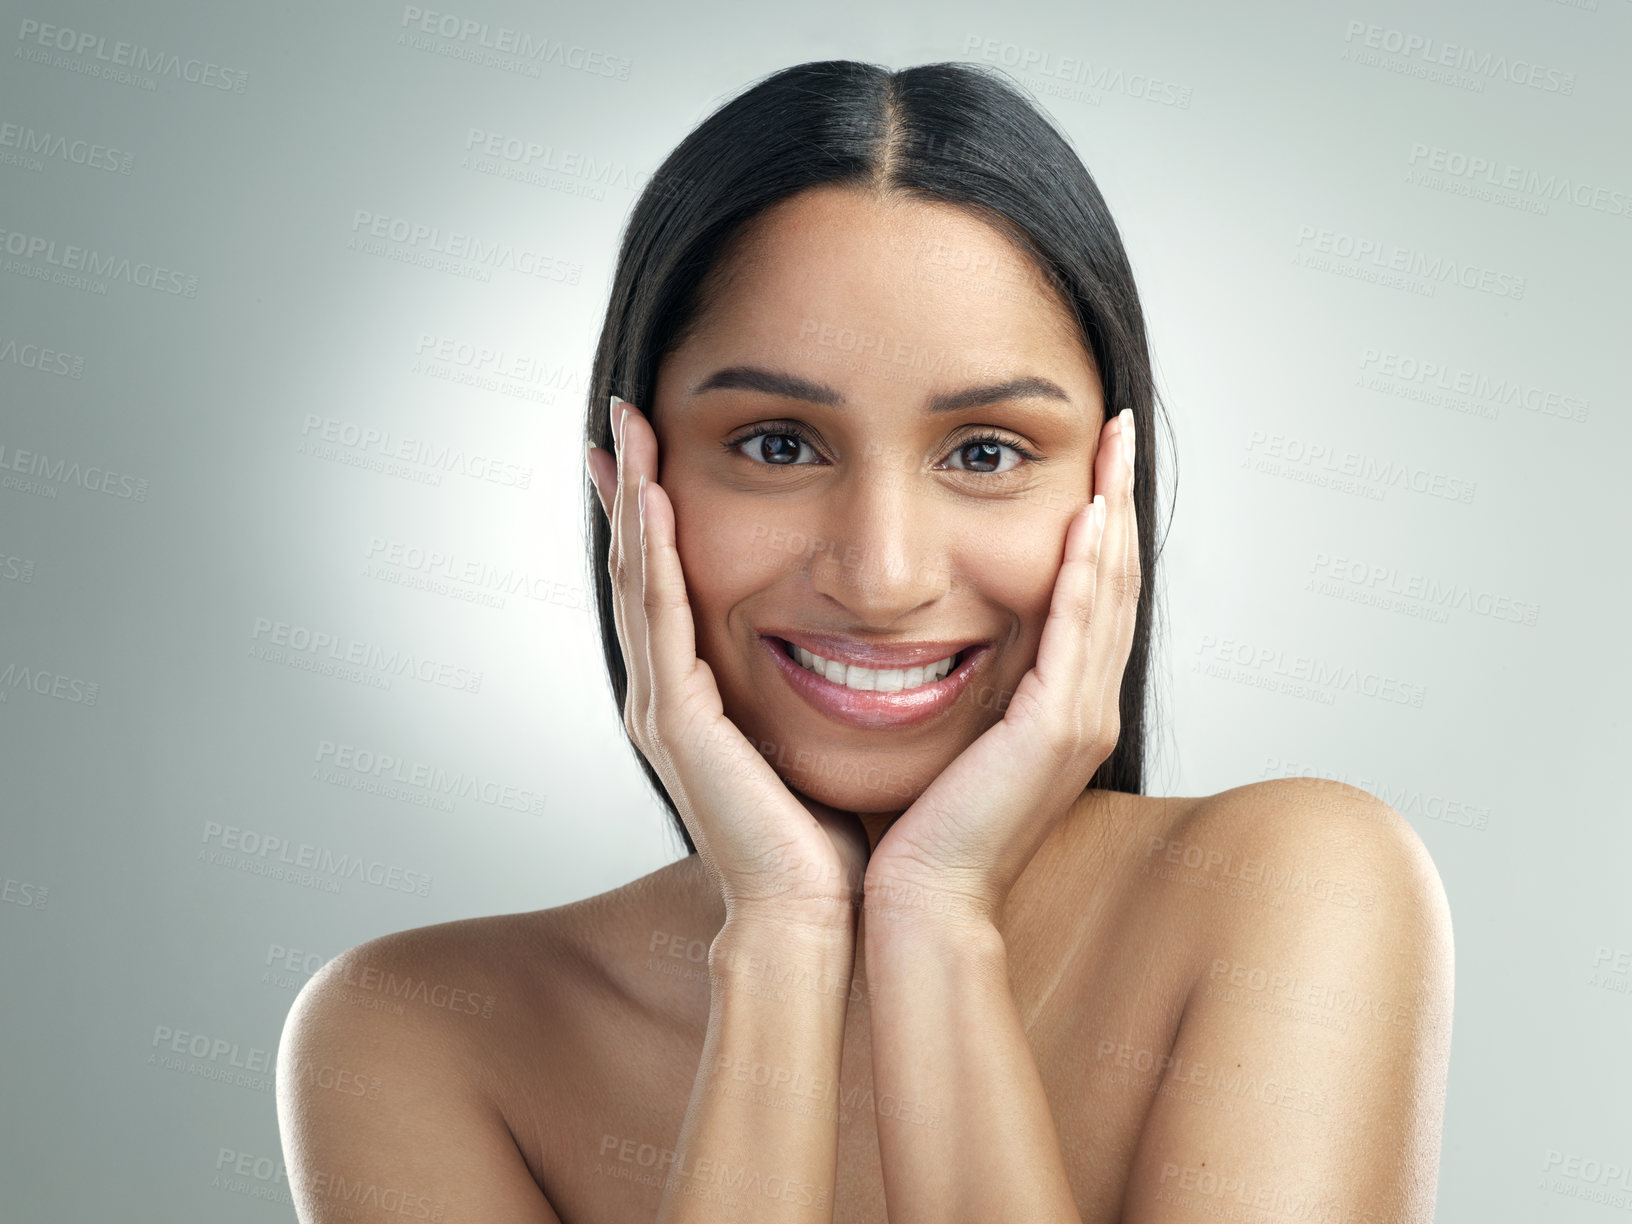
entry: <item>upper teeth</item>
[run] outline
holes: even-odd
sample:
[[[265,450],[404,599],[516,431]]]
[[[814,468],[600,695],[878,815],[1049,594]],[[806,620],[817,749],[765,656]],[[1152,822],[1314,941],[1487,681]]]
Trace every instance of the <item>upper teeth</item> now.
[[[952,668],[956,656],[950,656],[934,664],[904,669],[881,669],[867,668],[822,658],[803,648],[790,643],[793,656],[807,669],[845,687],[862,691],[896,692],[913,689],[944,678]]]

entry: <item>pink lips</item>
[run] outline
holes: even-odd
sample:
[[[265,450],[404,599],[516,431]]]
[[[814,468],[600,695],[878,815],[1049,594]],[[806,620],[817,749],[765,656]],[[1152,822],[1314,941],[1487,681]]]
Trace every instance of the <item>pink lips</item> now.
[[[934,717],[952,705],[989,649],[985,644],[921,643],[863,649],[852,643],[836,643],[823,650],[822,644],[834,640],[802,634],[785,639],[763,634],[760,639],[791,686],[813,708],[838,722],[864,729],[888,729],[914,725]],[[807,670],[788,654],[785,640],[792,640],[824,658],[835,658],[877,668],[908,668],[932,663],[964,651],[964,656],[945,678],[905,692],[869,692],[850,689]]]

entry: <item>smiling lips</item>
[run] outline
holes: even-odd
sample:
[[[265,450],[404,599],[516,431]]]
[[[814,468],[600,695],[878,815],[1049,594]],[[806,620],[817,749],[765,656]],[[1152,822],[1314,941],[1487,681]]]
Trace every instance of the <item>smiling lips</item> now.
[[[781,636],[766,634],[761,636],[783,676],[806,702],[825,715],[847,725],[867,729],[885,729],[913,725],[935,716],[954,703],[989,646],[982,642],[967,640],[874,645],[790,630]]]

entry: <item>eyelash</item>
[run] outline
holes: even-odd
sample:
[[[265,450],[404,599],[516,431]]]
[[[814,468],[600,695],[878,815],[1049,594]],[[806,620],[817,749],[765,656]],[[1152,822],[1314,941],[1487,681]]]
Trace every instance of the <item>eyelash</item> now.
[[[773,422],[767,422],[752,427],[746,432],[722,445],[728,453],[737,451],[745,443],[756,438],[770,435],[794,437],[817,451],[814,442],[806,431],[797,425]],[[960,451],[971,445],[986,443],[1002,446],[1014,450],[1029,464],[1043,462],[1040,457],[1011,437],[989,431],[960,439],[953,451]],[[1021,469],[1025,463],[1006,470],[997,472],[978,472],[968,469],[954,468],[950,470],[991,477],[1009,476]],[[800,464],[762,464],[769,467],[812,466]]]

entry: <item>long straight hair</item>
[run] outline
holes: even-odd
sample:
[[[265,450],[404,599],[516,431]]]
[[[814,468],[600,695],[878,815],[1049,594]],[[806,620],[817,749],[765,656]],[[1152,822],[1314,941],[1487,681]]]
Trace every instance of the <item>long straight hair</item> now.
[[[846,186],[962,207],[1009,238],[1073,311],[1100,375],[1107,417],[1131,407],[1137,430],[1135,501],[1142,582],[1132,645],[1119,696],[1120,738],[1088,787],[1142,794],[1146,754],[1146,703],[1159,547],[1154,537],[1157,457],[1152,421],[1159,408],[1138,294],[1121,238],[1098,188],[1069,143],[1027,96],[994,69],[954,61],[896,70],[857,61],[831,60],[800,64],[768,75],[719,107],[681,141],[642,190],[625,229],[590,379],[586,418],[587,440],[613,452],[607,403],[615,393],[654,420],[653,394],[660,361],[686,338],[707,306],[708,278],[745,224],[779,200],[820,185]],[[608,526],[587,474],[584,485],[592,580],[604,661],[621,722],[629,682],[614,619]],[[696,846],[655,770],[638,751],[640,766],[664,803],[688,854]]]

